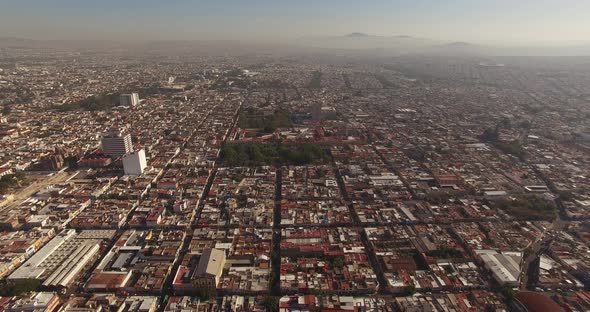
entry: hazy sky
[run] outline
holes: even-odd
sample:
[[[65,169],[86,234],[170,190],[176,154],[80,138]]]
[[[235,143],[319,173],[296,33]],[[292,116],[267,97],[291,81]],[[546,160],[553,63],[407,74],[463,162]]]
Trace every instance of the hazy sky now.
[[[480,41],[590,41],[590,0],[355,0],[135,0],[0,0],[0,36],[55,39],[236,39],[243,38],[252,39],[291,38],[305,36],[340,35],[352,32],[361,32],[379,35],[409,35],[436,39]]]

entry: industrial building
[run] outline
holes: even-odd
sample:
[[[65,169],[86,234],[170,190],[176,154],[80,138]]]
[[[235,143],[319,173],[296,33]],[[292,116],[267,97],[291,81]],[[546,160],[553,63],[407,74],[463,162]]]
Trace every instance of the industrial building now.
[[[504,252],[500,253],[494,250],[475,250],[476,254],[480,257],[487,269],[491,271],[493,277],[501,286],[517,287],[520,279],[521,269],[522,253],[518,252]]]
[[[100,246],[101,240],[112,237],[114,232],[109,230],[103,231],[87,231],[92,233],[88,235],[83,232],[79,235],[73,230],[66,230],[57,235],[20,267],[9,276],[7,280],[13,280],[36,279],[42,281],[42,285],[49,288],[58,287],[68,287],[87,264],[98,254]]]

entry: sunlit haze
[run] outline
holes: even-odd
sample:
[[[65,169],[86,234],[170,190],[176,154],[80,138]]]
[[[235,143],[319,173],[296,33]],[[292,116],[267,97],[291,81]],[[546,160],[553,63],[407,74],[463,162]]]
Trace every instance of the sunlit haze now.
[[[0,36],[40,39],[184,40],[207,39],[286,39],[307,36],[341,35],[354,32],[385,36],[405,35],[425,38],[458,41],[509,43],[541,43],[582,41],[590,39],[590,21],[588,17],[590,2],[577,0],[452,0],[448,1],[432,0],[374,0],[362,1],[340,0],[322,0],[278,1],[264,0],[242,1],[233,0],[201,1],[175,0],[164,1],[148,0],[114,0],[92,1],[64,0],[47,1],[43,0],[3,0],[0,12]]]

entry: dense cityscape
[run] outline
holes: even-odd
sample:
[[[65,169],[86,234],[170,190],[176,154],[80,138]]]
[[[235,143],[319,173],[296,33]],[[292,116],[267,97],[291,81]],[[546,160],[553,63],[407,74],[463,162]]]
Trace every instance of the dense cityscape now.
[[[0,311],[513,311],[590,311],[590,64],[587,58],[504,57],[411,55],[390,57],[320,54],[195,53],[178,49],[174,53],[70,50],[13,47],[0,49]]]

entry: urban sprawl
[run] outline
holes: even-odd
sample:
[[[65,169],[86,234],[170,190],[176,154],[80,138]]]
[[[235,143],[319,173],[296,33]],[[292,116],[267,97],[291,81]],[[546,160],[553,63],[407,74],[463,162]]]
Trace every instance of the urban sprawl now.
[[[197,56],[181,52],[173,55],[65,51],[10,48],[0,50],[0,311],[525,311],[532,305],[541,305],[545,311],[590,311],[590,64],[583,59],[501,58],[410,56],[369,59],[361,56],[251,55]]]

